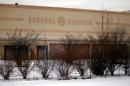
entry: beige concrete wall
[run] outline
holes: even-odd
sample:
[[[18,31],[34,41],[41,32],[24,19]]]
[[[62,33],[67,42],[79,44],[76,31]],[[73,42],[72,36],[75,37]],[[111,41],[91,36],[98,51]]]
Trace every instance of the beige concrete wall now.
[[[91,10],[73,9],[61,8],[43,7],[32,6],[10,5],[2,5],[1,3],[0,8],[0,36],[6,36],[5,32],[6,33],[8,33],[13,31],[17,28],[18,29],[22,29],[27,32],[29,31],[36,32],[40,33],[40,37],[44,37],[46,33],[46,37],[49,38],[56,38],[63,37],[65,34],[70,33],[76,34],[84,36],[87,34],[92,34],[100,31],[100,28],[98,24],[102,23],[101,22],[101,17],[102,13],[101,11]],[[110,12],[111,19],[112,23],[111,25],[115,25],[119,24],[119,26],[123,26],[127,28],[129,33],[130,31],[130,13]],[[105,16],[107,16],[106,14]]]

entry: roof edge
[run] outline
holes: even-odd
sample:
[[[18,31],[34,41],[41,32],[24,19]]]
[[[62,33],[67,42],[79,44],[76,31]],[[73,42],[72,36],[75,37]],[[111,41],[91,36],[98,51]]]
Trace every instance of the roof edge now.
[[[16,4],[18,5],[12,4],[0,4],[0,7],[7,7],[18,8],[22,8],[35,9],[44,9],[53,10],[57,10],[70,11],[83,12],[93,12],[100,13],[104,10],[99,10],[87,9],[73,8],[57,7],[49,6],[44,6],[30,5],[22,5]],[[104,11],[107,12],[114,14],[119,14],[130,15],[130,13],[129,12],[121,11],[123,12],[111,11]]]

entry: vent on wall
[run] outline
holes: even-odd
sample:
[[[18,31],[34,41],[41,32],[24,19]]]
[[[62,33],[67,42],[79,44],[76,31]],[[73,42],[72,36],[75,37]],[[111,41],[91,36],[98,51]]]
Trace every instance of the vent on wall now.
[[[15,3],[15,5],[18,5],[18,3]]]

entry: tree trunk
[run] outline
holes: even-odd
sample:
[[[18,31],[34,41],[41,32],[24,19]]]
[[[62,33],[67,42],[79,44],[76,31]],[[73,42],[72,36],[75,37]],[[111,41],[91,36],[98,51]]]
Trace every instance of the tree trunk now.
[[[23,79],[27,79],[27,76],[25,75],[23,75]]]
[[[4,80],[9,80],[9,77],[8,76],[4,76]]]
[[[111,76],[114,76],[114,71],[111,71]]]
[[[129,74],[128,73],[127,69],[125,69],[125,75]]]

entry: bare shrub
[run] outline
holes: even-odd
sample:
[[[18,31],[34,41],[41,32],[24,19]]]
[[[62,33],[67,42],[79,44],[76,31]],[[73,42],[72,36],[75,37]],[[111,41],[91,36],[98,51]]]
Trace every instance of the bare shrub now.
[[[92,73],[96,75],[97,76],[103,76],[104,74],[104,72],[106,68],[106,64],[103,64],[105,63],[101,61],[103,60],[95,59],[91,62],[91,69]]]
[[[119,24],[117,23],[117,25],[112,25],[114,16],[108,11],[102,10],[100,18],[100,24],[97,23],[97,28],[101,31],[95,36],[98,36],[94,39],[96,39],[96,45],[99,45],[97,49],[98,49],[99,50],[95,52],[95,53],[93,57],[95,57],[94,60],[96,61],[92,63],[94,71],[98,74],[100,74],[101,72],[98,72],[97,69],[102,69],[99,71],[102,71],[102,74],[100,75],[103,75],[104,71],[104,70],[109,69],[107,70],[111,73],[112,77],[114,75],[114,71],[116,71],[119,67],[121,63],[119,63],[120,58],[121,59],[123,60],[127,59],[123,57],[127,57],[127,52],[124,52],[128,49],[125,47],[127,44],[125,39],[127,38],[127,28],[126,28],[123,26],[119,26]],[[92,53],[95,49],[96,50],[96,48],[93,48]],[[117,19],[117,21],[118,23],[119,21],[119,19]],[[97,59],[98,58],[100,59]],[[98,63],[100,64],[97,64]],[[97,68],[98,67],[100,68]]]
[[[74,61],[74,66],[77,70],[82,78],[85,78],[88,70],[89,68],[89,64],[87,60],[78,60]]]
[[[23,62],[22,60],[22,65],[18,65],[18,67],[17,67],[21,74],[23,78],[23,79],[27,79],[28,74],[31,72],[34,67],[31,61],[32,60],[24,60]]]
[[[123,69],[125,73],[125,75],[128,75],[129,69],[129,64],[128,63],[124,63],[123,65]]]
[[[55,61],[55,66],[57,73],[58,77],[61,79],[65,79],[65,80],[70,78],[70,74],[72,73],[72,69],[71,65],[62,60],[59,60]]]
[[[9,78],[13,72],[14,67],[15,65],[13,61],[2,60],[1,62],[0,60],[0,75],[4,78],[2,79],[9,80]]]
[[[50,74],[51,74],[52,70],[53,70],[54,64],[53,60],[39,60],[36,62],[36,66],[37,66],[39,70],[38,70],[41,74],[44,79],[48,79]]]

